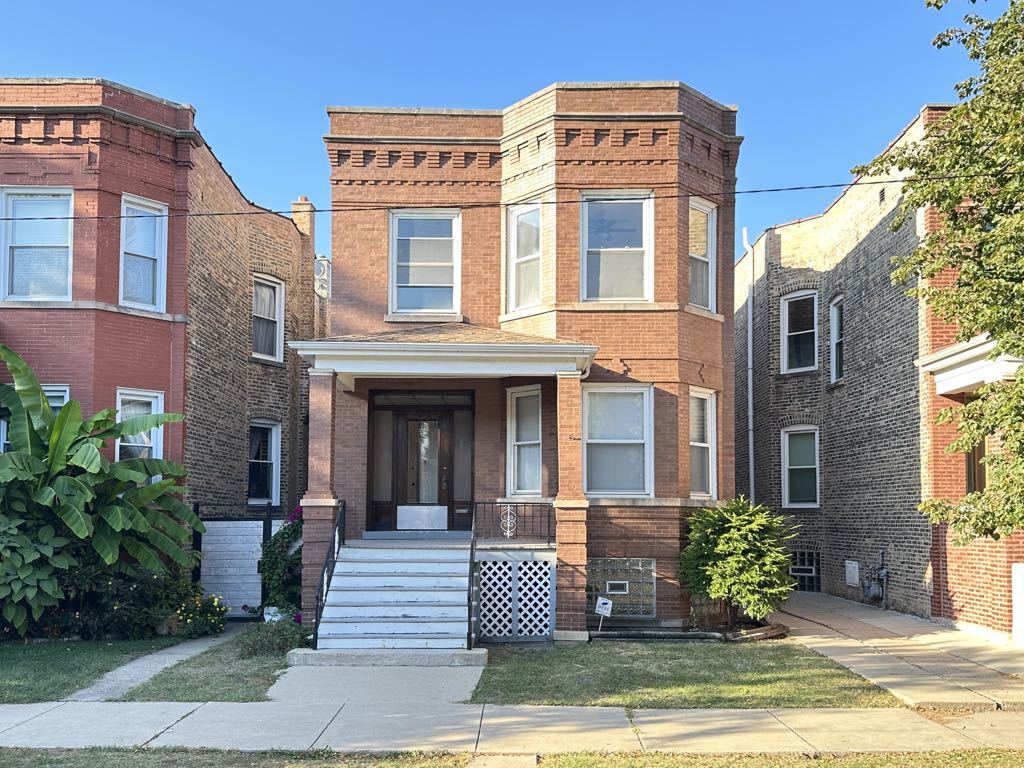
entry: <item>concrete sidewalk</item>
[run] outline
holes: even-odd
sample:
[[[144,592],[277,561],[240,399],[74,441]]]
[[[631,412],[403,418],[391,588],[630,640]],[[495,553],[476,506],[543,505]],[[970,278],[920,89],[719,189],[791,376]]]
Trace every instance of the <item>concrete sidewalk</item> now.
[[[0,706],[0,747],[72,748],[94,746],[128,746],[271,750],[331,749],[343,752],[443,751],[512,754],[537,754],[580,751],[714,753],[828,753],[848,751],[930,751],[989,747],[1024,748],[1024,713],[990,712],[965,715],[943,725],[906,709],[678,710],[640,710],[628,714],[623,708],[465,705],[481,673],[480,668],[346,667],[297,667],[289,669],[270,691],[271,701],[259,703],[163,703],[65,702]]]
[[[909,706],[920,709],[1024,710],[1024,650],[989,643],[977,636],[914,617],[816,593],[795,593],[774,618],[789,626],[795,640],[837,662],[892,693]]]

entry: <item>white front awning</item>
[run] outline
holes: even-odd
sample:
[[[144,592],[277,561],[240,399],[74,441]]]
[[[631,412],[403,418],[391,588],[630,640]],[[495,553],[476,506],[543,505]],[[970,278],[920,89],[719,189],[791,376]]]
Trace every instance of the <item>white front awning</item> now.
[[[592,363],[597,350],[596,346],[554,340],[548,341],[494,331],[496,335],[508,337],[500,342],[419,340],[415,341],[373,340],[368,337],[342,337],[331,339],[292,342],[288,345],[315,369],[337,372],[341,385],[351,390],[359,378],[476,378],[539,377],[570,373],[585,373]],[[390,340],[403,334],[386,334]]]
[[[937,394],[946,395],[969,393],[996,381],[1013,379],[1022,363],[1020,359],[1004,355],[992,356],[997,344],[985,334],[966,341],[945,347],[916,361],[917,365],[924,371],[933,375]]]

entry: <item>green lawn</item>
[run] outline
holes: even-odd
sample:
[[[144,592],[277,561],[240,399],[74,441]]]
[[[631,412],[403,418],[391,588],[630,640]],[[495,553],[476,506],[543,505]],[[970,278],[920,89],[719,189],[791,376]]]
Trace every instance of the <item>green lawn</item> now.
[[[492,649],[490,660],[471,699],[472,703],[557,705],[617,706],[637,709],[657,708],[886,707],[900,705],[892,696],[837,664],[793,642],[784,640],[740,644],[657,641],[653,642],[595,641],[585,645],[546,647],[535,649]]]
[[[242,659],[238,653],[238,638],[236,637],[161,672],[149,681],[129,691],[122,700],[129,701],[199,701],[250,702],[267,700],[267,691],[276,680],[279,672],[286,667],[286,655],[260,656]]]
[[[464,768],[470,763],[470,755],[435,755],[345,756],[320,753],[247,753],[198,750],[194,751],[157,749],[135,750],[90,749],[86,750],[0,750],[0,764],[7,768]],[[607,754],[573,754],[545,756],[540,761],[541,768],[1017,768],[1024,763],[1024,751],[977,750],[977,751],[829,756],[813,758],[799,755],[693,756],[653,753]]]
[[[180,638],[162,637],[141,641],[79,641],[26,643],[11,641],[0,643],[0,703],[26,703],[58,700],[90,684],[107,672],[135,658],[177,643]]]

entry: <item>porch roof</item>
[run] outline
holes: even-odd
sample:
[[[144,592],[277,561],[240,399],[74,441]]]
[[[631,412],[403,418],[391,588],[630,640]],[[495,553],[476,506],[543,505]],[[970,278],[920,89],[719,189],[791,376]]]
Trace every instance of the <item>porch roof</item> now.
[[[1020,359],[1005,355],[995,355],[996,342],[983,333],[969,340],[945,347],[931,354],[918,359],[916,363],[923,371],[933,374],[937,394],[944,395],[973,392],[982,386],[996,381],[1013,379],[1022,363]]]
[[[314,368],[336,372],[343,386],[353,389],[357,378],[496,378],[512,376],[552,376],[562,373],[584,372],[591,366],[598,347],[572,341],[532,336],[472,324],[451,322],[377,332],[330,337],[316,340],[291,342],[289,346]]]

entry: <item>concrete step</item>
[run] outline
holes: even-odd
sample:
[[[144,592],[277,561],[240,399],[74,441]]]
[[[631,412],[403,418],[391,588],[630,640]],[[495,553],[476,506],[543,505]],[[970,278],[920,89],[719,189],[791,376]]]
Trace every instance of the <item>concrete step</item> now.
[[[407,559],[425,559],[448,560],[455,562],[469,562],[469,547],[382,547],[378,546],[370,547],[345,546],[339,551],[339,560],[392,560],[401,561]]]
[[[468,585],[439,587],[427,587],[411,590],[408,585],[400,586],[339,586],[332,580],[326,603],[327,605],[344,604],[355,604],[372,605],[417,602],[422,603],[445,602],[457,602],[466,598]]]
[[[407,558],[399,560],[391,559],[368,559],[338,560],[334,571],[335,575],[346,573],[463,573],[468,574],[468,561],[462,562],[450,560],[419,558]]]
[[[322,649],[466,649],[466,634],[461,635],[445,634],[433,635],[429,634],[396,636],[387,634],[338,635],[319,635],[318,647]]]
[[[323,648],[316,650],[303,648],[290,651],[288,655],[288,666],[415,666],[419,667],[468,666],[486,666],[488,657],[487,649],[477,648],[471,650],[461,649],[327,649]]]
[[[397,637],[432,635],[465,635],[467,628],[467,620],[426,618],[359,617],[361,618],[325,618],[320,621],[320,637],[371,635],[391,635]]]
[[[427,574],[400,572],[349,573],[335,571],[331,583],[331,589],[338,588],[394,587],[403,588],[411,593],[423,589],[429,589],[437,587],[446,587],[467,589],[469,573],[447,572],[431,573]]]
[[[338,618],[359,618],[363,617],[382,618],[427,618],[467,620],[468,607],[466,601],[456,602],[423,601],[382,603],[331,602],[329,598],[323,613],[323,619]]]

